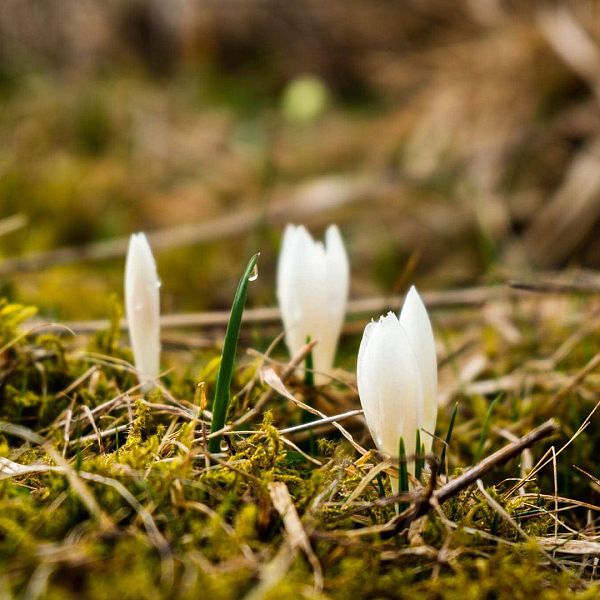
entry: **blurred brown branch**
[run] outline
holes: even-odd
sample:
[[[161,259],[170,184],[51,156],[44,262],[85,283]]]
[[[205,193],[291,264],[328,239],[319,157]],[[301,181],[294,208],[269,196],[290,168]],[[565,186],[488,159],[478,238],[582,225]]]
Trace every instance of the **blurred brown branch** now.
[[[425,302],[430,309],[472,306],[480,306],[489,301],[500,298],[511,291],[503,286],[489,286],[454,290],[424,292],[422,295]],[[170,329],[198,327],[223,327],[227,325],[230,317],[229,311],[208,311],[210,312],[185,313],[166,315],[161,316],[161,328]],[[401,295],[375,297],[353,300],[348,303],[347,314],[351,316],[370,314],[375,316],[387,310],[397,311],[403,299]],[[249,308],[244,311],[243,319],[244,323],[271,323],[280,321],[280,313],[278,307],[262,307],[260,308]],[[109,327],[109,320],[75,321],[57,325],[55,329],[63,331],[65,327],[76,333],[86,333]],[[127,328],[127,323],[124,318],[119,324],[123,330]],[[53,330],[53,325],[48,327]]]
[[[199,243],[206,243],[229,238],[246,233],[258,225],[265,223],[272,225],[285,223],[295,220],[309,220],[313,215],[334,210],[379,194],[388,187],[384,179],[375,177],[326,177],[304,184],[292,194],[290,200],[273,203],[264,210],[259,208],[251,207],[208,221],[192,224],[186,224],[146,233],[154,250],[177,248]],[[58,265],[68,264],[80,261],[96,261],[124,257],[126,253],[129,240],[129,235],[118,238],[35,253],[21,257],[9,258],[0,263],[0,277],[15,273],[38,270]]]

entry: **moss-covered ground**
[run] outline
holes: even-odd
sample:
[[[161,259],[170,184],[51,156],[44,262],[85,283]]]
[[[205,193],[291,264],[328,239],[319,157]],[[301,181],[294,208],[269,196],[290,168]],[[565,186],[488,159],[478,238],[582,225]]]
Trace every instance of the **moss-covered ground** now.
[[[600,382],[594,372],[582,372],[599,347],[594,302],[586,298],[505,294],[482,307],[432,313],[441,344],[441,406],[436,436],[444,439],[453,405],[458,404],[456,423],[447,455],[451,477],[551,416],[560,423],[560,431],[484,477],[485,495],[475,484],[392,536],[381,534],[381,527],[395,518],[395,506],[382,499],[391,494],[386,473],[395,469],[371,450],[372,446],[360,417],[339,422],[353,443],[330,424],[285,435],[281,430],[306,420],[300,407],[277,391],[287,358],[277,345],[263,353],[240,350],[228,422],[234,424],[220,455],[208,456],[205,438],[219,350],[168,355],[172,367],[159,389],[142,394],[129,365],[132,356],[116,325],[88,338],[55,328],[49,332],[30,308],[4,303],[0,311],[2,412],[0,443],[0,575],[2,597],[105,598],[115,593],[124,598],[594,598],[599,592],[596,582],[597,467],[598,429],[595,415],[578,435],[587,415],[595,410]],[[307,388],[300,377],[292,376],[285,383],[288,393],[331,416],[359,406],[352,373],[339,368],[338,377],[325,387]],[[518,491],[514,485],[544,457],[551,459]],[[431,484],[427,471],[414,493]],[[440,456],[442,441],[434,442],[434,454]],[[352,347],[354,334],[347,335],[343,344]],[[257,348],[269,341],[258,337]]]

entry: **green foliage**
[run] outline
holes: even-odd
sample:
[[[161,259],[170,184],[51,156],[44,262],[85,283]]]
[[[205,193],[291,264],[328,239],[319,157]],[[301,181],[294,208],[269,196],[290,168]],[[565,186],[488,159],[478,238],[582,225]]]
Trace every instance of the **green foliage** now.
[[[211,425],[211,433],[215,433],[224,427],[230,400],[230,389],[241,323],[246,297],[248,284],[257,268],[258,253],[250,260],[239,282],[233,302],[230,316],[225,335],[225,339],[215,387],[214,401],[212,406],[213,414]],[[214,436],[209,443],[210,452],[218,452],[220,448],[221,436]]]

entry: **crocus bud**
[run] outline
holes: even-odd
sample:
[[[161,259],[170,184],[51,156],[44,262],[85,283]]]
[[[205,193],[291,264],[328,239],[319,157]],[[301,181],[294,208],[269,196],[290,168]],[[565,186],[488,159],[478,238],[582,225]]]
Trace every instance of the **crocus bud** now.
[[[277,275],[277,295],[285,331],[285,340],[291,355],[296,354],[309,338],[318,341],[313,351],[313,365],[316,372],[315,383],[322,384],[328,380],[321,374],[329,372],[332,368],[339,337],[344,320],[349,288],[349,264],[343,241],[336,225],[330,225],[325,234],[325,242],[315,241],[304,226],[288,225],[285,230],[279,257]]]
[[[160,281],[157,274],[156,265],[146,236],[142,233],[138,233],[131,236],[126,260],[124,285],[125,291],[125,307],[130,339],[134,357],[134,362],[140,382],[144,384],[144,389],[150,389],[159,372],[160,356],[160,304],[159,295]]]
[[[416,431],[420,431],[420,438],[427,452],[431,449],[432,437],[420,429],[433,434],[437,415],[437,371],[434,340],[431,325],[425,308],[414,286],[408,293],[399,319],[391,312],[366,326],[359,350],[357,369],[357,380],[360,398],[369,430],[378,449],[393,458],[398,458],[400,437],[404,439],[407,455],[414,455],[416,448]],[[414,461],[409,461],[409,470],[414,469]]]

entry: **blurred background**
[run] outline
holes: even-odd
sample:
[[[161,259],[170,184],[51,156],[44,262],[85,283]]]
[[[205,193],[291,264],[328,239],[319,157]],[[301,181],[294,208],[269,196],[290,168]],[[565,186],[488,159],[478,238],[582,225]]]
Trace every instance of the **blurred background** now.
[[[353,297],[403,292],[410,280],[427,289],[453,288],[572,267],[600,268],[600,5],[597,1],[403,0],[1,0],[0,17],[0,291],[11,299],[39,305],[44,315],[59,319],[106,317],[110,293],[122,294],[122,272],[127,236],[138,229],[151,233],[163,285],[164,312],[227,308],[238,277],[251,253],[261,250],[261,276],[249,299],[252,305],[274,304],[274,271],[281,229],[287,221],[306,223],[317,235],[331,222],[339,223],[351,254]]]

